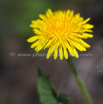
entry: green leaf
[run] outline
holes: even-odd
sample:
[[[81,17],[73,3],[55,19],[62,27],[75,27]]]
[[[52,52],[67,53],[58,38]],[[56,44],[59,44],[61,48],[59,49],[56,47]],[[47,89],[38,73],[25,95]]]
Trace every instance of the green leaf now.
[[[69,100],[67,100],[68,95],[64,94],[60,94],[59,96],[52,85],[49,75],[47,74],[39,68],[37,68],[38,72],[38,78],[37,82],[38,92],[40,99],[41,103],[44,104],[71,104]]]
[[[58,100],[64,104],[71,104],[71,102],[67,99],[69,96],[63,93],[61,93],[60,95],[59,93]]]

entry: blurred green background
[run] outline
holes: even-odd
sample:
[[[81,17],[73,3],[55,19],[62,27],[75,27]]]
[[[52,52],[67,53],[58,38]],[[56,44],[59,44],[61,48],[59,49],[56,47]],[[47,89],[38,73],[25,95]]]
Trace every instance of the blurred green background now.
[[[72,104],[85,104],[85,102],[80,92],[79,91],[78,86],[74,88],[72,86],[77,83],[72,79],[72,75],[67,64],[65,60],[60,61],[59,58],[54,61],[52,57],[48,60],[46,60],[45,56],[43,57],[29,57],[17,56],[17,54],[33,54],[36,52],[32,49],[30,49],[30,44],[28,44],[26,40],[30,37],[34,35],[33,31],[32,30],[29,26],[32,20],[38,19],[38,15],[41,14],[45,14],[46,10],[50,7],[52,11],[61,10],[68,10],[66,9],[74,10],[76,14],[77,13],[81,13],[81,16],[85,18],[91,17],[90,23],[94,25],[94,30],[93,28],[94,34],[94,38],[92,39],[84,40],[89,43],[93,48],[91,48],[86,52],[91,52],[91,53],[95,52],[93,56],[94,57],[81,57],[78,59],[73,58],[75,65],[80,73],[86,84],[86,85],[90,92],[92,96],[95,103],[93,104],[102,104],[103,102],[103,89],[102,91],[103,85],[103,72],[99,73],[95,70],[94,65],[100,65],[100,67],[103,67],[102,65],[103,59],[103,25],[103,0],[1,0],[0,3],[0,33],[0,68],[0,104],[40,104],[39,99],[37,92],[36,82],[37,80],[37,71],[36,69],[37,65],[39,66],[51,76],[54,85],[57,91],[66,93],[71,96],[71,98]],[[82,67],[81,66],[80,62],[83,62],[82,65],[87,66],[87,71]],[[45,54],[45,50],[41,52]],[[11,52],[13,55],[15,56],[11,56]],[[90,63],[87,63],[89,59]],[[77,97],[75,96],[80,95]],[[86,76],[89,75],[89,77]]]

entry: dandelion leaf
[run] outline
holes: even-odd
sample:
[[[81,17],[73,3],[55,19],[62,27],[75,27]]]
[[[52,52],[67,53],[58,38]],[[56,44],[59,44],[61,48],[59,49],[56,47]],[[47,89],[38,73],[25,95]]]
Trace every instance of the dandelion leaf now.
[[[37,68],[38,72],[38,76],[37,83],[38,91],[40,102],[43,104],[71,104],[69,100],[67,98],[69,97],[65,94],[57,94],[57,93],[54,88],[51,82],[49,75],[47,74],[39,68]]]

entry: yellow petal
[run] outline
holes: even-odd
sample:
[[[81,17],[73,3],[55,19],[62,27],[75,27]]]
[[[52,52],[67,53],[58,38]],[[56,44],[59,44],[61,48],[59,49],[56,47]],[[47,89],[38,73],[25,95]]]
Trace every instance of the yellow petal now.
[[[74,46],[72,47],[73,49],[74,55],[77,59],[79,57],[78,53]]]
[[[62,41],[61,39],[62,47],[63,45],[64,55],[65,59],[68,59],[68,54],[66,45],[65,41],[67,40]]]
[[[84,33],[80,34],[75,35],[75,37],[80,38],[87,39],[88,38],[92,38],[94,36],[92,34]],[[79,41],[79,40],[78,39],[78,41]]]
[[[77,57],[76,58],[80,57],[79,56],[77,52],[77,51],[74,46],[73,42],[74,41],[70,42],[70,47],[72,48],[73,54],[70,55]]]
[[[45,17],[44,15],[40,14],[39,13],[39,17],[42,19],[46,18]]]
[[[55,47],[51,46],[48,51],[47,54],[46,58],[49,59],[51,54],[54,52],[54,48]]]
[[[88,18],[82,22],[83,24],[87,23],[90,19],[91,18]]]
[[[56,61],[58,54],[58,48],[56,48],[54,52],[54,58]]]
[[[50,9],[48,9],[48,14],[52,15],[52,10]]]
[[[91,34],[86,33],[82,33],[82,35],[90,38],[93,38],[93,35]]]
[[[95,26],[88,24],[86,24],[82,27],[89,29],[93,28]]]
[[[70,46],[68,42],[65,43],[68,50],[70,54],[70,55],[74,56],[73,50],[71,46]]]
[[[80,17],[80,13],[76,14],[75,16],[77,20],[81,18],[78,17]]]
[[[38,45],[39,45],[39,41],[36,42],[31,45],[31,48],[33,48]]]
[[[68,10],[67,9],[66,16],[69,16],[70,12],[70,10]]]
[[[92,33],[94,31],[90,30],[85,30],[85,32],[91,32]]]
[[[70,20],[73,16],[74,14],[74,11],[71,11],[70,14],[70,18],[69,16]]]
[[[59,54],[60,60],[63,60],[63,53],[62,46],[60,46],[59,49]]]
[[[30,27],[33,28],[36,26],[34,24],[30,24]]]
[[[41,50],[43,48],[42,45],[39,45],[35,48],[36,52],[37,52]]]
[[[80,39],[79,42],[80,44],[87,48],[90,48],[90,45],[85,42],[84,41]]]
[[[68,59],[68,53],[65,47],[64,50],[64,55],[65,59]]]
[[[79,50],[82,51],[86,51],[85,47],[84,47],[80,44],[76,42],[73,42],[74,46]]]
[[[74,37],[80,38],[87,39],[87,36],[79,34],[78,34]]]
[[[49,41],[45,46],[44,49],[50,46],[51,45],[52,45],[53,40],[54,42],[54,38],[50,40]]]
[[[53,14],[52,13],[51,9],[48,9],[47,13],[46,11],[46,16],[49,17]]]
[[[39,38],[36,36],[32,36],[34,37],[29,37],[31,38],[27,39],[27,42],[33,42],[37,40]]]
[[[34,28],[33,30],[35,34],[41,34],[43,33],[39,30]]]
[[[31,21],[33,25],[35,23],[38,21],[36,20],[33,20]]]

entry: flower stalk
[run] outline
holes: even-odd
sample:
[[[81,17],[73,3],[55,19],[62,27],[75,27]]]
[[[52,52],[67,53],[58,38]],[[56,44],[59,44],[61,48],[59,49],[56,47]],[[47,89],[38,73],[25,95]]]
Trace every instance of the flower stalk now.
[[[70,57],[67,59],[67,61],[68,63],[72,72],[74,75],[77,82],[82,93],[87,103],[88,104],[93,104],[93,102],[91,98],[91,97],[86,89],[85,85],[83,84],[82,80],[76,70],[76,68],[75,68],[73,63]]]

